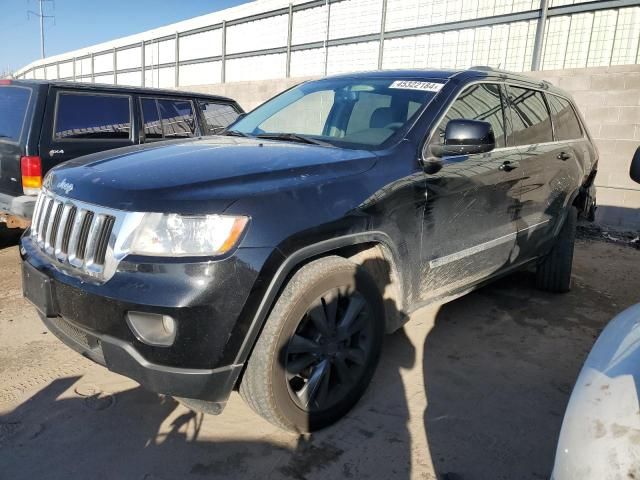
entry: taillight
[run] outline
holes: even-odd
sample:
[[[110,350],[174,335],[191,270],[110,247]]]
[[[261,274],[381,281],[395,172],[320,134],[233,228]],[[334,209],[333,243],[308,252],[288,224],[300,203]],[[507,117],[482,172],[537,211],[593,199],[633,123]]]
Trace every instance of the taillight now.
[[[13,82],[9,79],[0,79],[0,85],[11,85],[12,83]]]
[[[34,195],[38,194],[42,186],[42,169],[41,158],[38,156],[21,156],[21,169],[23,192],[27,195]]]

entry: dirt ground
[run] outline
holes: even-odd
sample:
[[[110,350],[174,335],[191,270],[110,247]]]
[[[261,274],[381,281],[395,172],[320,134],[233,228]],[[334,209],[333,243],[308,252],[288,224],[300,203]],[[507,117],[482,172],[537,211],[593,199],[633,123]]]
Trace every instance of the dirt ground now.
[[[573,292],[562,296],[535,291],[531,272],[521,272],[445,305],[418,311],[404,330],[387,337],[380,367],[367,394],[345,420],[317,434],[297,437],[280,431],[257,416],[234,394],[221,417],[197,415],[167,397],[158,396],[74,353],[46,331],[31,306],[21,296],[19,259],[16,245],[0,249],[0,479],[107,479],[248,478],[319,479],[323,478],[386,479],[548,479],[564,410],[581,365],[599,332],[614,315],[640,299],[640,249],[587,239],[577,242]]]

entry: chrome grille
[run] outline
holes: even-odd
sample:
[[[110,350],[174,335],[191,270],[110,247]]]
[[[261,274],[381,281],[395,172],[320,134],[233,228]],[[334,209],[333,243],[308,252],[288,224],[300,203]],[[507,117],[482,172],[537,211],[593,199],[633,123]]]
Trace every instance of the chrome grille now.
[[[38,198],[34,211],[31,230],[31,237],[41,251],[54,260],[59,265],[94,277],[105,278],[105,267],[108,262],[107,251],[115,242],[115,228],[117,224],[117,217],[124,216],[124,212],[106,209],[56,195],[44,190]]]

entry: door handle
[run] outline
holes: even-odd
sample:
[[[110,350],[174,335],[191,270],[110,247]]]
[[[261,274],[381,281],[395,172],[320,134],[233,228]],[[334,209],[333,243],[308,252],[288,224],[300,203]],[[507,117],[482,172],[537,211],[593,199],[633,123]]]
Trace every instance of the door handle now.
[[[571,154],[564,152],[562,152],[557,155],[557,159],[565,161],[571,158]]]
[[[510,161],[505,161],[497,168],[501,171],[509,172],[517,168],[517,166],[512,164]]]

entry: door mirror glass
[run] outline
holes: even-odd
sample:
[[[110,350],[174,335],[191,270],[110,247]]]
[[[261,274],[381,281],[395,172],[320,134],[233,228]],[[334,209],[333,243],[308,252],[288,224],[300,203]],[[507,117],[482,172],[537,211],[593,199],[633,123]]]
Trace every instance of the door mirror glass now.
[[[635,153],[631,163],[630,172],[630,176],[633,181],[640,183],[640,148],[639,146]]]
[[[496,147],[496,142],[494,133],[490,123],[476,120],[456,119],[449,121],[446,126],[443,144],[437,145],[432,145],[431,151],[434,156],[439,157],[459,155],[469,155],[489,152]]]

